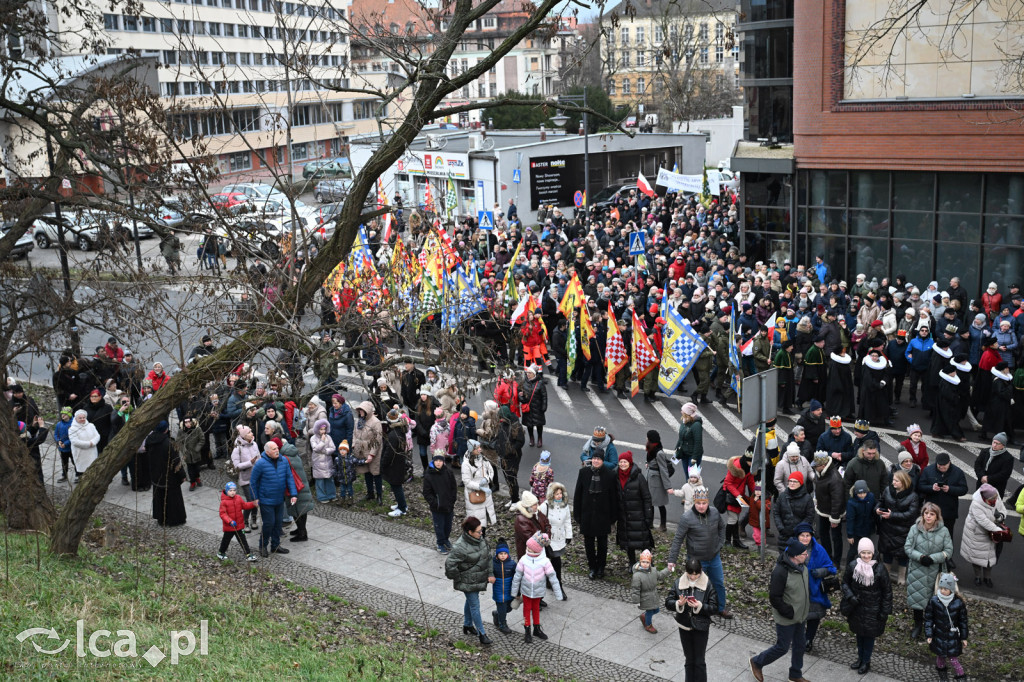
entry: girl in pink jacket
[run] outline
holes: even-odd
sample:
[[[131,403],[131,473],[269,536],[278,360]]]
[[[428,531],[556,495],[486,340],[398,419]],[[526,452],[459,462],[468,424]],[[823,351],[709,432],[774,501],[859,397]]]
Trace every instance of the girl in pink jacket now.
[[[538,532],[528,539],[526,545],[526,555],[519,560],[513,580],[511,590],[511,596],[522,596],[525,631],[524,642],[532,643],[532,635],[547,641],[547,635],[542,631],[539,621],[541,600],[546,594],[546,581],[550,580],[553,589],[558,599],[562,600],[563,595],[560,584],[551,562],[544,552],[544,547],[550,543],[548,534]],[[531,636],[531,613],[533,628]]]

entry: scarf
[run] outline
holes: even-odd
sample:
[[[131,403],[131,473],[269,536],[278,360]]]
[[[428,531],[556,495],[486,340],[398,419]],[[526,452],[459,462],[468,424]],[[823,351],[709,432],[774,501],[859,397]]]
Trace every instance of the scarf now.
[[[946,607],[947,611],[947,617],[949,616],[948,611],[948,607],[952,601],[956,596],[956,592],[952,592],[948,595],[943,595],[941,590],[936,591],[936,596],[942,604]],[[952,624],[952,620],[950,617],[950,621]]]
[[[648,442],[646,445],[646,461],[649,463],[656,459],[658,453],[662,448],[662,444],[657,442]]]
[[[877,562],[873,559],[869,561],[865,561],[858,556],[854,571],[854,580],[862,585],[867,586],[873,585],[874,580],[874,576],[872,568]]]
[[[912,439],[908,439],[907,443],[908,449],[913,455],[918,456],[920,453],[920,447],[923,441],[915,443]]]
[[[589,489],[589,493],[592,495],[597,495],[603,493],[604,490],[602,480],[601,471],[602,467],[595,468],[591,468],[591,479]]]
[[[624,488],[629,478],[633,467],[631,463],[630,467],[624,470],[620,468],[617,468],[618,475],[618,479],[620,484],[620,489]]]

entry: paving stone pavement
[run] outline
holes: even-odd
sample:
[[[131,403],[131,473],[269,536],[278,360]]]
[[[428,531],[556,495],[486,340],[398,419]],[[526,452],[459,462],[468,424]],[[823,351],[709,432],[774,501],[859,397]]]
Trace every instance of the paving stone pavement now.
[[[394,619],[454,633],[462,626],[462,599],[444,576],[443,559],[433,548],[433,534],[379,517],[319,504],[308,520],[309,543],[287,545],[292,553],[258,562],[273,574],[305,586],[314,586],[375,610],[384,610]],[[670,615],[656,615],[657,636],[641,631],[634,605],[624,603],[625,588],[568,577],[571,598],[566,602],[551,601],[551,606],[542,613],[542,624],[551,639],[546,643],[523,644],[521,611],[510,615],[509,623],[515,634],[509,637],[488,629],[495,643],[492,651],[535,663],[551,673],[586,680],[684,680],[684,659]],[[185,526],[161,530],[150,517],[151,494],[134,492],[114,482],[96,513],[123,523],[148,527],[174,541],[214,554],[222,532],[218,512],[220,487],[227,479],[221,472],[203,472],[208,485],[185,496],[189,522]],[[761,650],[774,638],[772,625],[743,619],[722,622],[717,618],[712,628],[706,658],[710,680],[750,680],[746,659]],[[811,680],[880,682],[887,679],[935,680],[934,670],[894,657],[875,655],[872,672],[862,677],[842,663],[813,655],[806,655],[804,673]],[[766,669],[764,679],[772,681],[786,679],[788,656]],[[480,600],[486,625],[492,604],[488,593]],[[59,500],[68,494],[67,484],[55,484],[52,491]],[[240,548],[233,543],[228,555],[241,561]],[[254,546],[256,534],[249,535]]]

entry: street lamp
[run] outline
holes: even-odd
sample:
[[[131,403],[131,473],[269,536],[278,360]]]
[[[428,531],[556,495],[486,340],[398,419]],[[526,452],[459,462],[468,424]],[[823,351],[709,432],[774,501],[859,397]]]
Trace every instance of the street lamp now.
[[[585,216],[589,206],[590,175],[589,156],[589,132],[587,108],[587,89],[585,86],[581,95],[558,95],[556,102],[557,106],[563,103],[581,103],[584,109],[582,113],[582,127],[584,138],[584,168],[585,172],[584,187],[584,206]],[[562,113],[550,118],[554,124],[560,127],[564,126],[570,118]]]

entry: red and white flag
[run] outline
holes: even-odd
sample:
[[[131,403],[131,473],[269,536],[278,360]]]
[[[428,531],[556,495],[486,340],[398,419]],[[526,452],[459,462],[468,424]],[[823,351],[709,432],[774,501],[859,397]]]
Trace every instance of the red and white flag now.
[[[619,371],[626,367],[629,358],[624,345],[624,341],[620,332],[611,303],[608,302],[608,321],[606,341],[606,354],[605,361],[607,378],[606,387],[610,388],[614,385],[616,376]]]
[[[638,174],[637,185],[638,189],[649,197],[653,198],[657,195],[653,188],[641,172]]]

